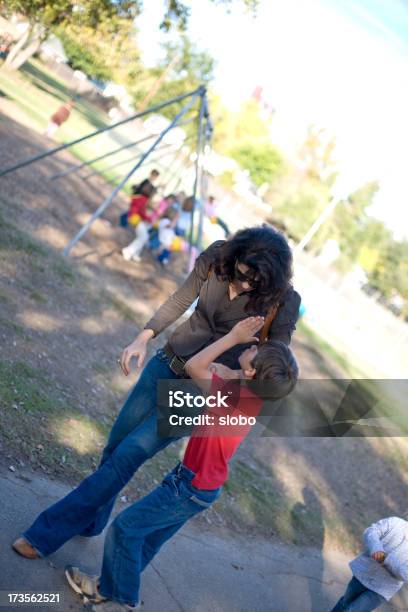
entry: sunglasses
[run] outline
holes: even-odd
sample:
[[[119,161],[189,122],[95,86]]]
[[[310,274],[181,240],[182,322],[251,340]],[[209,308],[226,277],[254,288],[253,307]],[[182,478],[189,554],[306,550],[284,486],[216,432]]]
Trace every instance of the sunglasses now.
[[[242,272],[241,272],[238,267],[239,263],[238,260],[235,264],[234,274],[234,278],[238,280],[239,282],[243,283],[245,282],[249,284],[252,288],[255,288],[260,285],[260,281],[253,278],[252,277],[252,276]]]

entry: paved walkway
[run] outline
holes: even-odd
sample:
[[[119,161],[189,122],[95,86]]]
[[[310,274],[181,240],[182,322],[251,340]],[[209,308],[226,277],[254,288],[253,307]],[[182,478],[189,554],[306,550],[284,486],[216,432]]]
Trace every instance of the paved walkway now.
[[[279,545],[263,540],[237,538],[199,529],[192,521],[165,546],[143,575],[142,590],[145,612],[328,612],[341,594],[349,578],[347,558],[339,555],[323,559],[320,551]],[[0,591],[5,592],[40,592],[59,593],[61,603],[57,605],[24,605],[21,609],[45,612],[58,609],[62,612],[84,610],[81,601],[66,584],[62,568],[67,564],[78,564],[94,573],[99,572],[103,547],[103,535],[94,539],[75,538],[47,559],[34,561],[23,559],[10,549],[10,544],[32,521],[40,511],[68,492],[68,487],[27,472],[15,474],[3,468],[0,472]],[[401,597],[396,597],[393,606],[383,606],[380,611],[408,610],[408,592],[402,592]],[[8,605],[0,609],[16,609]]]

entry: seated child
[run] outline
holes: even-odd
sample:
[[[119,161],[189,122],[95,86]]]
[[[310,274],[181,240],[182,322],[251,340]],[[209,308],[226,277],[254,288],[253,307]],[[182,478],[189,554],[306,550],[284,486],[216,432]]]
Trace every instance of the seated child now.
[[[408,522],[402,518],[394,517],[389,517],[372,524],[363,534],[365,551],[351,562],[350,566],[353,576],[347,587],[346,592],[333,609],[332,612],[348,611],[353,612],[368,612],[377,608],[394,596],[408,579]]]
[[[225,435],[207,435],[209,425],[195,428],[187,446],[183,460],[164,479],[162,483],[148,495],[121,512],[111,524],[106,536],[101,574],[99,578],[90,576],[76,567],[68,566],[65,573],[70,587],[96,605],[91,608],[96,612],[110,612],[130,610],[140,606],[139,595],[141,573],[159,551],[162,545],[168,540],[191,518],[209,507],[220,495],[222,486],[228,478],[228,463],[251,427],[240,428],[238,434],[231,427]],[[263,317],[249,317],[235,325],[231,331],[187,361],[184,369],[206,394],[216,395],[219,391],[224,397],[227,385],[235,384],[236,392],[229,414],[235,415],[244,414],[258,415],[264,401],[248,387],[242,386],[236,381],[244,379],[249,385],[255,377],[257,383],[268,382],[271,393],[268,399],[278,399],[287,395],[295,386],[298,373],[296,362],[290,350],[283,342],[275,341],[264,344],[259,348],[255,345],[243,351],[239,358],[241,369],[235,370],[213,362],[224,352],[234,346],[258,341],[255,335],[263,325]],[[166,355],[162,351],[161,358],[166,359]],[[212,409],[216,415],[220,408]]]
[[[225,233],[227,239],[231,234],[231,233],[227,225],[217,214],[217,205],[214,196],[209,196],[208,201],[204,203],[204,208],[206,216],[210,219],[211,223],[217,224],[222,228]]]
[[[188,248],[188,243],[176,234],[176,228],[180,215],[177,209],[173,207],[169,207],[160,221],[158,227],[158,232],[159,252],[157,258],[160,264],[165,265],[169,263],[170,256],[172,252],[182,251],[185,252]]]
[[[163,198],[154,209],[151,216],[152,223],[156,223],[164,214],[169,207],[175,207],[177,203],[177,199],[174,194],[170,194]]]
[[[146,187],[151,188],[155,188],[156,190],[155,184],[160,174],[157,169],[153,169],[150,173],[149,177],[143,180],[140,184],[136,184],[132,185],[132,195],[142,195]]]
[[[155,192],[155,188],[149,183],[143,186],[141,194],[133,195],[127,216],[129,225],[135,226],[136,238],[127,246],[122,249],[122,254],[125,260],[129,260],[140,261],[140,255],[144,247],[147,243],[149,239],[149,235],[148,231],[151,223],[151,215],[148,210],[148,206],[151,198]]]
[[[178,236],[184,237],[189,235],[191,224],[191,215],[193,207],[193,197],[189,197],[184,199],[179,217],[176,228],[176,232]]]

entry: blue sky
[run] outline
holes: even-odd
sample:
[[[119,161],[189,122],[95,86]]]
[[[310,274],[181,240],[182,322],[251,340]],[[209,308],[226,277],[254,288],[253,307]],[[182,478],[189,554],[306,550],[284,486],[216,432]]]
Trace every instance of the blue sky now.
[[[222,97],[226,105],[233,109],[249,96],[256,85],[262,85],[267,98],[276,110],[271,138],[290,156],[303,140],[307,126],[312,123],[323,128],[336,137],[336,155],[344,191],[350,191],[369,180],[379,179],[381,188],[371,212],[387,223],[398,237],[408,237],[408,187],[406,165],[408,138],[408,5],[402,0],[262,0],[257,18],[253,19],[237,7],[229,15],[223,8],[205,0],[191,0],[190,34],[201,48],[206,48],[217,60],[214,88]],[[158,30],[158,17],[161,13],[162,0],[149,0],[138,24],[146,61],[153,61],[159,52],[159,43],[162,36]]]

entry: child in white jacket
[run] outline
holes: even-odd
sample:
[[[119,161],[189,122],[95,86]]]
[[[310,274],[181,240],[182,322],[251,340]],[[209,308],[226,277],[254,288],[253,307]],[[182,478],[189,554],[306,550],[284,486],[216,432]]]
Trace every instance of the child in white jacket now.
[[[351,561],[350,566],[353,576],[344,595],[336,605],[331,612],[368,612],[375,609],[393,597],[408,580],[408,522],[402,518],[394,517],[389,517],[372,524],[364,533],[365,552]]]

